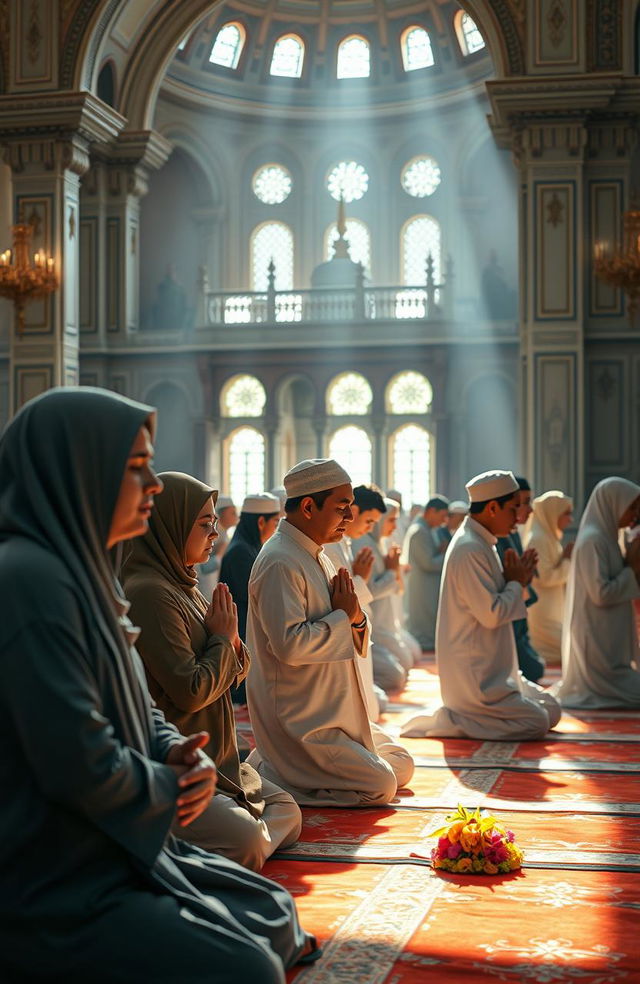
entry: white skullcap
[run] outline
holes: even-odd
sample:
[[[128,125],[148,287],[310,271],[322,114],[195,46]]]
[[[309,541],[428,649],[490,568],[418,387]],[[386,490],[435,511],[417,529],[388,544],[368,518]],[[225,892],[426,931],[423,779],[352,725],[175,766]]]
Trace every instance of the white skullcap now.
[[[284,475],[284,484],[288,498],[296,498],[331,489],[346,484],[351,484],[351,478],[341,465],[333,459],[308,459],[297,464]]]
[[[477,475],[468,482],[465,487],[469,495],[470,503],[485,502],[518,492],[519,486],[512,471],[494,470]]]
[[[280,499],[276,496],[269,493],[262,493],[248,496],[244,499],[241,510],[242,513],[256,514],[261,515],[280,513],[281,507]]]
[[[469,513],[469,504],[461,500],[454,500],[449,503],[448,510],[450,514],[465,515]]]
[[[234,503],[231,497],[223,495],[219,495],[216,502],[216,509],[218,512],[226,508],[234,506]]]
[[[283,485],[272,489],[271,494],[277,497],[280,501],[281,507],[283,507],[287,497],[287,493]]]

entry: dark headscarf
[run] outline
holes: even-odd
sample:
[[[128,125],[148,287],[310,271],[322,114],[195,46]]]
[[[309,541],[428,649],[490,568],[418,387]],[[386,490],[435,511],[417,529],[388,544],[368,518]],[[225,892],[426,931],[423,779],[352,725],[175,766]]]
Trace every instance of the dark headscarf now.
[[[219,493],[190,475],[178,472],[162,472],[159,477],[163,480],[164,490],[156,498],[147,533],[133,542],[131,552],[124,565],[127,577],[144,570],[152,569],[190,593],[197,585],[197,576],[194,568],[186,565],[184,558],[186,541],[202,508],[209,498],[213,496],[214,506]]]

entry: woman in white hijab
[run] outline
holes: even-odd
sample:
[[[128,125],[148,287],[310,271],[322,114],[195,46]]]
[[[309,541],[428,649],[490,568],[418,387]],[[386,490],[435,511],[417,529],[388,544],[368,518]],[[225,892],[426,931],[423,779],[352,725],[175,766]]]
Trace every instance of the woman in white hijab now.
[[[573,501],[560,491],[552,490],[534,499],[532,520],[525,547],[535,549],[538,555],[536,574],[532,583],[539,600],[528,609],[528,624],[531,641],[535,649],[544,659],[547,664],[558,664],[561,658],[561,645],[566,585],[569,575],[571,554],[574,546],[572,542],[563,547],[561,541],[564,532],[572,521]]]
[[[566,708],[640,707],[640,673],[637,668],[638,640],[633,601],[640,597],[640,544],[631,546],[624,558],[618,543],[618,531],[634,523],[640,510],[640,487],[624,479],[611,477],[600,482],[592,492],[580,525],[568,582],[562,645],[563,681],[552,690]]]

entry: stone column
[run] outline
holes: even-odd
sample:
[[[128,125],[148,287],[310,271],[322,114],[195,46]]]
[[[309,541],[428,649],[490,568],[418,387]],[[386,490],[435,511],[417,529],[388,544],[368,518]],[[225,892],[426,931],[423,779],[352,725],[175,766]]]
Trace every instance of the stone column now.
[[[524,472],[538,491],[559,488],[574,496],[579,509],[585,498],[585,449],[584,360],[585,329],[594,314],[594,303],[620,312],[620,299],[593,281],[589,244],[598,228],[603,239],[614,234],[622,201],[627,196],[630,159],[627,143],[618,131],[632,128],[629,79],[563,79],[561,98],[558,83],[539,79],[492,84],[493,126],[499,142],[512,148],[521,177],[520,232],[521,308],[521,394]],[[609,176],[612,156],[618,155],[618,174],[604,182],[599,153]]]
[[[60,289],[46,299],[33,301],[27,305],[25,331],[19,336],[14,323],[9,344],[9,387],[10,413],[15,413],[24,402],[53,386],[78,383],[79,313],[79,183],[89,164],[89,147],[92,141],[113,140],[123,123],[122,118],[89,93],[71,93],[65,96],[0,96],[0,142],[4,149],[4,157],[12,173],[13,219],[25,221],[33,226],[32,251],[40,249],[53,256],[61,281]],[[33,126],[24,126],[31,117]]]

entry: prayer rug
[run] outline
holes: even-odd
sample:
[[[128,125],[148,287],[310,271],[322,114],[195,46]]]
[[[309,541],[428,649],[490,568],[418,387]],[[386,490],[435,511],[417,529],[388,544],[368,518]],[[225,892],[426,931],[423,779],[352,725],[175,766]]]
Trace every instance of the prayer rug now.
[[[388,807],[366,810],[304,808],[300,841],[268,862],[263,871],[294,894],[304,927],[315,933],[324,950],[323,958],[310,967],[292,969],[286,979],[297,984],[420,984],[429,978],[439,984],[497,982],[552,984],[635,984],[640,981],[640,948],[637,929],[640,910],[640,715],[629,711],[566,711],[557,729],[541,742],[487,742],[458,739],[397,739],[414,754],[417,765],[413,780]],[[431,833],[459,803],[491,811],[512,831],[525,854],[523,871],[505,876],[468,876],[437,873],[430,867]],[[381,724],[396,737],[407,718],[434,709],[439,703],[438,677],[432,660],[412,670],[406,692],[395,696]],[[238,718],[241,734],[252,742],[249,718],[241,708]],[[557,668],[550,668],[548,683],[558,678]]]

